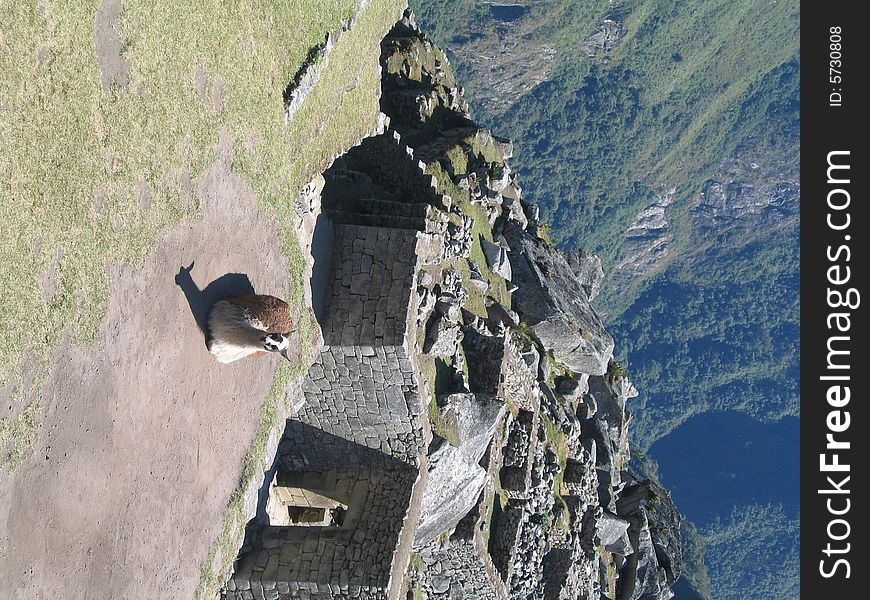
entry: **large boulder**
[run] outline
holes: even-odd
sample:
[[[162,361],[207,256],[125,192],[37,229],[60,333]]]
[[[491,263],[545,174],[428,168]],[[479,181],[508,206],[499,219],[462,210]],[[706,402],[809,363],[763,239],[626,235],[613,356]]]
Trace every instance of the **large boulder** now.
[[[575,372],[601,375],[605,373],[614,348],[614,342],[590,303],[582,282],[561,252],[523,230],[509,221],[504,228],[504,234],[512,251],[512,281],[518,288],[512,295],[513,306],[544,346],[553,352],[554,357]]]
[[[617,597],[629,600],[669,600],[674,594],[670,588],[666,570],[659,565],[645,512],[643,512],[631,519],[633,523],[629,531],[629,537],[635,549],[634,553],[627,558],[619,574],[617,593]]]
[[[679,534],[682,518],[666,491],[647,480],[640,481],[634,475],[626,473],[628,484],[617,502],[617,515],[629,522],[628,535],[635,553],[627,557],[619,573],[618,597],[630,600],[666,600],[674,596],[670,588],[680,575],[683,569],[681,540]]]
[[[505,406],[496,396],[489,394],[457,393],[441,398],[442,416],[456,433],[456,446],[444,443],[429,455],[429,472],[422,505],[422,515],[416,533],[414,545],[419,547],[433,540],[443,532],[453,527],[475,506],[487,477],[485,470],[478,464],[488,447],[505,414]]]
[[[623,556],[629,556],[633,551],[628,534],[629,522],[605,510],[596,522],[597,532],[600,544],[608,551],[617,553]]]
[[[446,406],[443,413],[444,417],[455,421],[459,449],[471,462],[478,463],[486,451],[505,413],[505,406],[496,396],[489,394],[457,393],[446,397]]]
[[[415,532],[414,547],[420,547],[436,539],[439,535],[455,526],[476,504],[487,478],[487,472],[457,447],[445,443],[430,455],[428,477],[422,503],[421,517]]]
[[[604,275],[600,258],[596,255],[588,253],[583,250],[573,250],[565,253],[565,257],[567,262],[577,276],[585,293],[591,302],[598,295]]]
[[[425,353],[441,357],[449,357],[454,355],[457,350],[457,344],[462,338],[462,333],[459,326],[452,323],[444,317],[439,316],[431,320],[427,330],[423,349]]]
[[[512,279],[512,272],[511,263],[508,257],[508,252],[504,248],[485,239],[481,239],[481,243],[482,249],[489,267],[494,273],[509,281]]]

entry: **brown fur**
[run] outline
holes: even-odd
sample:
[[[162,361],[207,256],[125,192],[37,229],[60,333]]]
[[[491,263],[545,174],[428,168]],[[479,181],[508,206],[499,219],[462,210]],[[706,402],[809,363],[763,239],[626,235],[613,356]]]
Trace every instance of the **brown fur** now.
[[[273,296],[251,294],[227,299],[227,301],[246,310],[252,317],[260,322],[268,333],[290,333],[293,329],[293,324],[288,303]]]
[[[256,295],[251,294],[222,300],[216,303],[209,314],[208,323],[209,332],[208,349],[220,363],[229,363],[251,355],[267,353],[263,348],[262,337],[270,333],[279,333],[288,334],[293,330],[289,307],[286,302],[272,296]]]

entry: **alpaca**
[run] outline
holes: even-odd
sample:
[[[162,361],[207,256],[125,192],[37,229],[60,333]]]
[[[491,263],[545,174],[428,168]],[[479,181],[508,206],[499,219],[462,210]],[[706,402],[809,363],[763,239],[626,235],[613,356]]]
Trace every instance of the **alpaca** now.
[[[294,329],[289,307],[287,303],[273,296],[249,294],[225,299],[217,302],[212,308],[208,317],[208,349],[220,363],[229,363],[251,355],[277,352],[289,360],[287,353],[289,342],[288,336]]]

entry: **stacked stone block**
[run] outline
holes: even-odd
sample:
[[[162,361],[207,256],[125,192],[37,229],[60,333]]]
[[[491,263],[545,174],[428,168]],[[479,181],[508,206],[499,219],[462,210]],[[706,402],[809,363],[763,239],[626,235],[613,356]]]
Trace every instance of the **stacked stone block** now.
[[[347,348],[360,347],[365,356],[374,356],[374,347],[399,347],[404,345],[409,312],[411,308],[412,279],[416,269],[416,231],[352,225],[336,225],[332,262],[334,275],[326,297],[327,313],[323,330],[324,343],[328,346],[337,346]]]
[[[517,416],[509,420],[507,437],[503,450],[503,459],[500,474],[502,487],[508,499],[527,499],[531,485],[533,458],[538,442],[536,433],[538,428],[539,413],[520,410]]]
[[[446,547],[441,547],[436,543],[432,543],[420,551],[424,569],[419,575],[419,586],[426,599],[451,600],[462,598],[480,600],[497,600],[498,596],[491,581],[488,576],[484,565],[472,542],[467,540],[451,540]]]
[[[419,501],[423,433],[417,417],[422,411],[415,360],[408,348],[413,348],[417,299],[415,277],[421,261],[418,250],[425,252],[432,240],[412,229],[394,228],[388,219],[381,227],[345,223],[334,225],[330,281],[327,286],[322,330],[324,345],[302,384],[306,405],[289,422],[279,448],[276,467],[278,484],[310,490],[348,506],[341,524],[313,527],[262,527],[251,550],[242,557],[224,593],[227,600],[267,597],[283,600],[357,598],[368,599],[395,598],[401,581],[397,581],[408,559],[401,550],[410,546],[416,524],[414,503]],[[362,202],[357,208],[378,209],[379,202]],[[368,152],[379,151],[378,141],[367,144]]]
[[[350,150],[344,157],[347,168],[364,173],[369,177],[374,185],[400,200],[411,203],[418,203],[441,206],[442,200],[435,190],[432,177],[424,173],[424,165],[414,158],[413,150],[406,146],[398,132],[390,131],[382,135],[367,138],[358,146]]]

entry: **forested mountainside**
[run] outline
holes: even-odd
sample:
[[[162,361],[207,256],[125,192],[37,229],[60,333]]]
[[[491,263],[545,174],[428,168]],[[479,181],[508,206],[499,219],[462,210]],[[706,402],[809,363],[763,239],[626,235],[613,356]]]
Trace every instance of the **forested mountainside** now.
[[[613,1],[487,3],[473,1],[412,3],[422,23],[446,49],[478,120],[510,133],[518,150],[514,164],[528,197],[539,203],[551,236],[565,248],[581,247],[601,255],[606,278],[596,305],[612,324],[617,350],[643,394],[633,401],[632,442],[653,473],[660,441],[698,414],[714,411],[737,411],[770,423],[799,411],[799,144],[800,94],[799,7],[797,2],[721,2],[683,3],[663,0]],[[696,523],[706,545],[706,561],[716,598],[739,598],[750,586],[779,587],[778,597],[796,597],[796,573],[786,568],[797,547],[797,507],[789,502],[765,523],[786,522],[790,527],[749,528],[749,516],[773,509],[746,501],[713,521]],[[789,548],[768,558],[767,569],[745,570],[738,583],[724,581],[751,553],[738,560],[716,531],[747,531],[762,544]],[[709,597],[703,573],[693,578],[702,597]],[[691,597],[684,588],[677,597]]]

